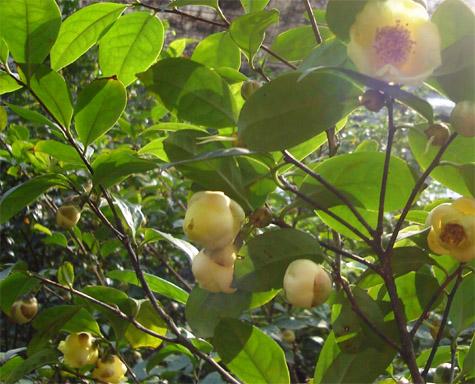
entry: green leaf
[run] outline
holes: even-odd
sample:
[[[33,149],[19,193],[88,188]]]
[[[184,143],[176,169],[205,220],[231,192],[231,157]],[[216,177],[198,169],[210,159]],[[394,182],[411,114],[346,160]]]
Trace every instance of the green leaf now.
[[[11,307],[14,302],[23,295],[25,295],[35,290],[39,285],[39,280],[29,276],[22,272],[13,272],[4,279],[0,281],[0,307],[5,313],[10,314]]]
[[[412,153],[422,169],[426,169],[432,161],[440,147],[428,146],[428,140],[424,132],[426,125],[421,125],[409,132],[409,143]],[[441,161],[446,161],[460,165],[466,164],[475,163],[475,152],[472,150],[475,145],[475,138],[463,137],[458,136],[449,146],[442,157]],[[458,168],[448,165],[439,166],[432,171],[431,176],[448,188],[462,195],[468,196],[471,195],[470,191],[460,173]]]
[[[127,96],[125,88],[121,82],[112,78],[107,79],[99,79],[94,81],[88,85],[79,93],[77,102],[75,108],[75,128],[82,143],[86,146],[90,144],[107,132],[117,121],[124,110],[127,103]]]
[[[468,164],[464,164],[459,167],[459,171],[464,181],[466,186],[469,191],[471,196],[475,197],[475,163],[472,163]]]
[[[37,152],[45,153],[69,165],[72,165],[80,167],[84,167],[84,163],[82,162],[81,158],[77,152],[69,145],[53,140],[42,140],[35,144],[34,151]]]
[[[284,275],[288,265],[293,261],[299,259],[309,259],[320,264],[323,260],[320,247],[316,239],[305,232],[290,228],[271,231],[266,232],[249,240],[238,254],[244,258],[236,260],[235,269],[235,281],[233,285],[242,290],[250,292],[263,291],[267,291],[271,289],[282,288],[282,283]]]
[[[121,4],[102,2],[101,3],[93,4],[83,8],[74,13],[65,20],[61,26],[57,40],[51,50],[51,66],[56,71],[70,64],[75,61],[86,52],[98,41],[104,30],[112,24],[117,19],[127,6],[126,4]]]
[[[116,75],[123,83],[126,86],[133,82],[136,78],[135,74],[147,70],[157,59],[163,46],[164,36],[164,29],[160,20],[155,16],[147,12],[133,12],[119,18],[119,19],[100,40],[99,45],[99,60],[100,66],[105,77]]]
[[[24,359],[17,355],[8,359],[0,368],[0,381],[4,383],[10,373],[15,369],[23,364]]]
[[[238,120],[239,137],[250,149],[262,151],[271,151],[289,148],[305,141],[333,126],[353,110],[358,104],[357,98],[361,91],[352,82],[337,74],[326,72],[314,72],[299,80],[300,74],[296,72],[281,76],[262,87],[251,96],[244,105]]]
[[[470,274],[464,278],[457,291],[453,300],[449,315],[449,318],[452,322],[452,324],[458,334],[464,330],[472,326],[475,322],[475,309],[473,305],[467,305],[467,303],[473,303],[475,299],[475,273]]]
[[[147,328],[161,335],[165,335],[167,331],[165,323],[156,312],[149,300],[141,302],[138,314],[134,317],[137,321]],[[162,343],[162,340],[146,333],[138,329],[130,323],[125,333],[125,337],[133,349],[145,347],[156,348]]]
[[[379,200],[381,181],[383,170],[385,154],[380,152],[356,152],[348,154],[339,155],[318,163],[313,167],[314,171],[320,175],[350,199],[356,206],[374,210],[379,209]],[[385,199],[385,211],[391,211],[403,208],[415,184],[415,178],[413,172],[406,162],[392,155],[389,168],[389,176],[387,182],[387,191]],[[325,207],[344,205],[342,201],[312,177],[306,176],[302,182],[301,192],[311,197]]]
[[[141,158],[133,151],[129,149],[118,149],[108,152],[102,153],[93,161],[92,166],[94,171],[93,180],[94,184],[98,185],[102,185],[106,187],[116,184],[132,174],[139,173],[144,173],[157,167],[157,164],[153,161]]]
[[[438,347],[430,368],[435,368],[439,365],[450,361],[451,355],[450,346],[446,345],[443,345]],[[432,348],[421,351],[419,356],[417,357],[416,361],[419,367],[423,367],[427,361],[430,354]]]
[[[379,375],[383,373],[394,357],[395,353],[390,347],[384,346],[378,349],[372,348],[368,348],[358,353],[349,353],[341,352],[337,344],[335,336],[332,331],[325,341],[322,351],[320,352],[318,361],[315,370],[314,384],[334,383],[336,384],[359,383],[372,383]]]
[[[184,252],[188,257],[190,261],[198,254],[199,250],[190,243],[184,240],[175,237],[167,233],[162,232],[156,229],[150,228],[145,229],[143,244],[156,241],[165,240]]]
[[[61,16],[59,8],[54,0],[0,0],[0,8],[2,11],[0,14],[0,34],[7,44],[10,51],[14,59],[18,63],[28,65],[27,76],[30,72],[30,64],[41,64],[48,54],[58,34],[61,23]]]
[[[211,68],[229,67],[238,70],[241,65],[241,53],[238,47],[231,38],[228,32],[220,32],[209,35],[198,44],[195,49],[191,58],[194,61],[205,65]]]
[[[6,127],[8,123],[8,116],[6,111],[4,107],[2,106],[0,106],[0,132],[4,130]]]
[[[463,362],[462,369],[462,374],[463,374],[469,378],[473,378],[475,375],[475,334],[472,338],[471,344],[469,350],[466,355]]]
[[[49,127],[55,128],[54,124],[42,114],[36,111],[29,108],[20,107],[9,103],[5,103],[11,110],[19,116],[27,120],[37,124],[51,126]]]
[[[57,275],[58,282],[61,284],[71,286],[73,285],[75,276],[74,273],[74,266],[68,261],[66,261],[58,268]]]
[[[233,319],[222,319],[218,325],[213,339],[213,343],[224,364],[241,380],[245,383],[255,384],[262,383],[290,383],[290,377],[284,353],[277,343],[264,333],[257,328],[249,324]]]
[[[148,154],[152,155],[165,162],[166,162],[170,161],[164,149],[163,142],[166,138],[167,137],[161,137],[156,139],[155,139],[148,143],[139,150],[138,153],[139,155]]]
[[[269,11],[265,10],[257,11],[243,15],[233,20],[229,29],[230,36],[234,41],[245,53],[249,61],[251,66],[253,66],[253,58],[258,51],[265,38],[265,32],[270,26],[279,22],[279,11],[275,9]]]
[[[271,46],[271,50],[289,61],[296,61],[301,60],[308,55],[317,44],[313,30],[311,26],[300,26],[298,27],[292,28],[285,31],[276,36]]]
[[[260,11],[264,9],[268,4],[270,0],[240,0],[241,4],[244,9],[246,13],[250,13]]]
[[[146,72],[139,76],[149,90],[157,94],[169,111],[175,110],[178,118],[196,124],[214,128],[220,128],[234,125],[236,118],[236,106],[230,88],[221,77],[210,69],[199,63],[184,58],[171,58],[161,60]]]
[[[336,36],[342,40],[348,41],[350,36],[349,35],[350,29],[355,20],[357,15],[363,8],[366,4],[368,0],[330,0],[327,5],[326,18],[329,27]]]
[[[45,66],[39,66],[34,71],[29,81],[29,86],[36,96],[60,124],[65,128],[69,128],[73,113],[71,97],[67,84],[61,75]]]
[[[19,382],[23,377],[32,372],[45,365],[57,363],[60,355],[59,351],[51,349],[42,349],[27,358],[19,365],[12,370],[5,379],[4,384],[13,384]]]
[[[336,38],[331,38],[319,45],[310,52],[299,67],[299,70],[303,72],[312,68],[330,66],[328,67],[341,66],[347,59],[347,52],[345,44],[340,40]]]
[[[178,302],[182,304],[186,304],[188,297],[188,293],[181,288],[166,280],[148,273],[144,273],[145,279],[153,292],[160,294],[170,299]],[[138,286],[140,287],[141,285],[134,271],[130,270],[114,270],[107,273],[107,277],[117,280]]]
[[[65,178],[60,175],[54,174],[45,174],[31,179],[22,184],[16,186],[10,189],[1,196],[0,201],[0,224],[3,224],[22,209],[36,200],[41,195],[49,189],[53,187],[61,187],[67,185]]]
[[[0,95],[1,95],[15,91],[23,87],[14,79],[4,71],[0,71]]]

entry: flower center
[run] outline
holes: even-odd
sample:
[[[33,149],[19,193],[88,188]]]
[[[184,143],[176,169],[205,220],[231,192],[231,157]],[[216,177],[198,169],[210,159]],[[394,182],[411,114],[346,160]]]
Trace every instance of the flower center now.
[[[411,38],[411,34],[407,27],[407,23],[404,27],[399,20],[397,20],[395,26],[387,26],[377,29],[373,47],[382,63],[387,64],[399,65],[405,62],[408,58],[412,50],[415,43]]]
[[[463,226],[456,224],[446,224],[443,228],[441,233],[439,237],[440,237],[441,241],[448,245],[452,247],[457,247],[465,240],[466,236]]]

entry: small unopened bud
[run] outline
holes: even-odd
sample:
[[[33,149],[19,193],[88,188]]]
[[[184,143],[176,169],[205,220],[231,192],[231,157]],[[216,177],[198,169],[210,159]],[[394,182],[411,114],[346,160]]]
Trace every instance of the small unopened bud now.
[[[385,103],[385,97],[383,93],[377,90],[369,89],[364,94],[359,97],[359,103],[363,106],[370,111],[374,112],[378,112],[384,107]]]
[[[281,338],[282,336],[282,340],[288,343],[292,343],[295,342],[296,339],[294,331],[286,329],[287,330],[282,331]]]
[[[262,85],[259,81],[253,80],[247,80],[242,84],[241,91],[241,96],[242,96],[244,100],[246,100],[251,97],[251,95],[255,93]]]
[[[81,213],[77,207],[73,205],[64,205],[59,208],[56,213],[56,222],[59,227],[66,229],[70,229],[74,227],[80,219]]]
[[[427,137],[430,141],[432,145],[437,146],[441,146],[445,144],[448,140],[450,136],[450,131],[446,124],[439,123],[430,125],[425,131],[424,131]]]
[[[270,209],[266,207],[261,207],[254,211],[249,217],[250,222],[254,227],[259,228],[263,228],[269,225],[272,221],[272,213]]]
[[[36,297],[26,299],[18,300],[14,302],[11,308],[11,318],[15,323],[20,324],[24,324],[30,322],[36,315],[38,311],[38,303]]]
[[[234,265],[224,266],[217,263],[203,250],[193,258],[192,265],[192,272],[200,287],[208,291],[216,293],[220,292],[227,293],[233,293],[237,290],[231,287],[233,277]]]

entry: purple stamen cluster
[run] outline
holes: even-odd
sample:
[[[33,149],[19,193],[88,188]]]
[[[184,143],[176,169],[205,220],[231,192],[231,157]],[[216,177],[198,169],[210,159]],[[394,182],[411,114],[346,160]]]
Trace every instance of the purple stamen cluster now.
[[[405,62],[408,58],[412,50],[415,43],[411,38],[411,32],[405,26],[401,25],[400,20],[397,20],[395,26],[387,26],[377,29],[373,47],[382,63],[387,64],[399,65]]]

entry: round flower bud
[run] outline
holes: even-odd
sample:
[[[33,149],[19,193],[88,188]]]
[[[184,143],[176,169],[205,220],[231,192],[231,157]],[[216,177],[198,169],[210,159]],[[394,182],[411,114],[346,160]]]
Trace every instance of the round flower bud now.
[[[89,332],[83,332],[79,333],[73,333],[68,335],[66,339],[60,342],[58,349],[64,354],[64,364],[72,368],[80,368],[87,365],[95,364],[98,358],[98,350],[95,344],[94,345],[95,339]]]
[[[222,248],[211,250],[207,250],[206,253],[214,262],[222,266],[226,267],[233,266],[236,259],[236,255],[234,246],[232,243]]]
[[[270,209],[266,207],[261,207],[256,210],[249,216],[249,220],[252,225],[257,228],[263,228],[269,225],[272,221],[272,213]]]
[[[222,292],[225,293],[233,293],[237,290],[231,287],[233,277],[234,265],[226,266],[220,265],[207,255],[206,251],[202,250],[193,258],[192,265],[192,272],[196,280],[201,288],[214,293]]]
[[[287,330],[282,331],[281,338],[282,336],[282,340],[290,344],[291,343],[295,342],[296,338],[294,331],[286,329]]]
[[[427,222],[431,227],[427,240],[430,249],[437,254],[449,255],[461,262],[467,262],[475,259],[475,199],[470,197],[462,197],[451,203],[445,203],[438,206],[432,210],[428,217]]]
[[[23,299],[15,301],[12,305],[11,310],[11,318],[15,323],[20,324],[24,324],[30,322],[36,315],[38,311],[38,303],[36,297],[30,297],[32,298]]]
[[[183,224],[183,228],[185,233],[189,239],[209,250],[222,248],[233,242],[240,230],[245,218],[245,214],[240,205],[228,197],[223,192],[215,191],[202,191],[194,194],[190,199]]]
[[[441,48],[439,31],[436,25],[432,22],[426,9],[420,4],[412,0],[392,0],[388,1],[368,1],[361,11],[357,15],[353,24],[350,29],[350,41],[347,47],[347,54],[361,73],[392,83],[408,85],[416,85],[421,83],[432,74],[434,70],[441,64]]]
[[[262,86],[262,85],[259,81],[253,80],[248,80],[243,82],[241,89],[241,95],[244,100],[246,100]]]
[[[309,308],[320,305],[326,301],[331,293],[332,287],[331,279],[327,272],[319,265],[310,260],[304,259],[299,259],[290,263],[286,270],[283,282],[284,291],[287,299],[293,306],[305,308]]]
[[[428,139],[431,140],[431,144],[434,146],[441,146],[445,144],[448,140],[450,136],[450,131],[446,124],[439,123],[430,125],[425,131],[424,131]]]
[[[121,361],[119,357],[115,355],[111,355],[104,358],[99,359],[95,368],[92,373],[92,377],[107,383],[116,384],[120,383],[123,379],[127,371],[126,365]]]
[[[374,112],[378,112],[384,107],[385,103],[385,97],[383,93],[377,90],[369,89],[364,94],[359,97],[359,101],[360,105],[364,106],[368,110]]]
[[[475,136],[475,101],[462,101],[457,103],[451,114],[450,118],[453,129],[462,136],[471,137]]]
[[[65,205],[57,209],[56,215],[56,222],[58,226],[64,229],[70,229],[74,227],[80,219],[81,213],[77,207],[73,205]]]

